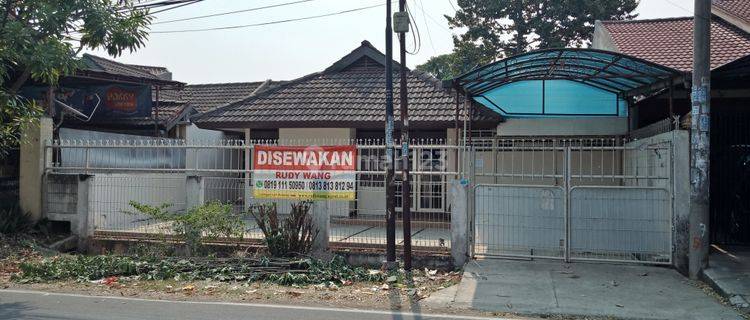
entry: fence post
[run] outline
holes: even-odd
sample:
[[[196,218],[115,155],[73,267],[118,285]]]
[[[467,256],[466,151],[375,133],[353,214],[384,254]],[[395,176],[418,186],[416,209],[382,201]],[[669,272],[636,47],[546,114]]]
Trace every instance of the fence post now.
[[[321,253],[326,252],[329,248],[330,213],[328,209],[328,201],[314,201],[312,207],[312,218],[313,230],[317,230],[317,235],[314,240],[312,246],[312,253]]]
[[[78,236],[78,246],[79,250],[86,251],[88,247],[88,242],[94,231],[93,215],[91,215],[91,202],[93,196],[92,187],[94,176],[85,174],[78,175],[76,217],[71,225],[72,233]]]
[[[188,209],[199,206],[205,203],[205,188],[204,181],[201,176],[187,176],[186,181],[186,210],[190,210]]]
[[[30,126],[23,134],[23,139],[20,144],[19,183],[19,203],[22,211],[30,213],[32,220],[37,221],[43,217],[42,206],[42,186],[44,172],[48,165],[47,161],[52,160],[46,156],[47,147],[46,142],[52,140],[53,136],[53,127],[52,118],[44,117],[40,119],[38,126]]]
[[[690,149],[689,135],[688,131],[682,130],[674,130],[672,133],[672,160],[673,166],[671,174],[673,191],[673,209],[673,266],[680,272],[686,275],[688,274],[688,262],[690,243],[689,237],[690,189],[690,170],[689,155]]]
[[[462,267],[466,262],[469,255],[468,249],[469,245],[468,238],[468,232],[469,228],[468,221],[468,212],[469,204],[467,194],[468,193],[467,186],[465,186],[458,180],[454,180],[450,182],[451,210],[451,255],[455,267]]]
[[[571,250],[571,196],[570,198],[571,190],[571,185],[572,181],[571,177],[572,173],[572,154],[570,145],[565,147],[564,160],[565,167],[564,174],[565,204],[564,215],[565,233],[564,262],[570,262]]]

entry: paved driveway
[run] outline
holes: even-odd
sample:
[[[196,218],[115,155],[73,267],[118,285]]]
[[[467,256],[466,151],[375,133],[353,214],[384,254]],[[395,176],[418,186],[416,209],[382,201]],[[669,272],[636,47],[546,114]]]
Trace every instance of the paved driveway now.
[[[461,283],[429,298],[423,303],[436,306],[450,306],[456,308],[472,308],[485,311],[538,315],[543,314],[587,315],[645,319],[741,319],[738,313],[707,295],[691,281],[670,268],[587,263],[566,263],[551,261],[521,261],[490,259],[469,262],[465,269],[464,277]]]

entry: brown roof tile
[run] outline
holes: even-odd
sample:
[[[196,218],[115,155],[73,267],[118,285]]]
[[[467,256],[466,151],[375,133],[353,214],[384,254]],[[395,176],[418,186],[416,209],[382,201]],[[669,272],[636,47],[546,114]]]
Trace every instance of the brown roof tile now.
[[[713,0],[712,5],[719,8],[728,13],[738,18],[743,20],[748,23],[750,23],[750,1],[746,0]]]
[[[238,83],[227,83],[199,84],[187,85],[180,93],[180,100],[189,101],[196,111],[202,113],[210,111],[216,108],[248,97],[265,82],[242,82]],[[270,82],[271,87],[279,84],[282,82]]]
[[[620,52],[683,71],[690,72],[692,68],[693,19],[691,17],[681,18],[646,20],[616,21],[607,21],[603,22]],[[711,67],[714,69],[750,54],[750,34],[743,31],[720,19],[714,18],[711,25]]]
[[[361,46],[322,72],[316,73],[294,80],[249,98],[221,107],[192,120],[200,126],[228,128],[233,127],[274,128],[285,126],[295,127],[318,126],[336,127],[345,126],[370,126],[374,127],[383,122],[385,90],[384,56],[366,41]],[[455,121],[455,97],[440,86],[440,82],[430,76],[420,72],[408,71],[409,108],[411,124],[424,125],[441,123],[443,125]],[[499,121],[499,115],[488,110],[484,112],[478,112],[474,120]],[[396,69],[394,75],[394,97],[398,97],[399,77]],[[398,119],[398,99],[395,103]]]

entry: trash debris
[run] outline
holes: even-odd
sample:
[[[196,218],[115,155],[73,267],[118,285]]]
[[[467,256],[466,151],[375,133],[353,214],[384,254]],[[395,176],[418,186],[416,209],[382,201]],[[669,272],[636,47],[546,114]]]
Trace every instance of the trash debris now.
[[[386,280],[387,283],[393,283],[397,281],[397,277],[395,276],[389,276]]]
[[[181,291],[186,292],[184,293],[190,294],[195,290],[195,286],[193,285],[186,285],[181,288]]]
[[[109,286],[113,286],[117,284],[118,282],[118,277],[114,276],[113,276],[105,278],[102,282],[102,284]]]

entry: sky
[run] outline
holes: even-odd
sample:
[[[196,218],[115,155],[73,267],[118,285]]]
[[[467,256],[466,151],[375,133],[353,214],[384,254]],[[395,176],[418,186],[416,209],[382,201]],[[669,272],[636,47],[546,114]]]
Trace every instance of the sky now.
[[[191,84],[208,83],[261,81],[266,79],[289,80],[324,69],[360,45],[366,39],[383,52],[385,45],[385,0],[312,0],[285,6],[186,21],[168,22],[172,20],[292,2],[296,0],[205,0],[199,3],[156,14],[147,45],[132,53],[126,52],[115,60],[125,63],[162,66],[171,70],[174,79]],[[452,52],[452,35],[458,30],[450,30],[443,15],[454,15],[457,0],[408,0],[421,35],[422,48],[414,55],[407,55],[407,66],[413,67],[426,61],[432,56]],[[636,12],[640,19],[691,16],[694,0],[641,0]],[[320,15],[373,6],[377,7],[315,19],[251,27],[200,32],[162,33],[157,32],[245,25]],[[87,51],[93,54],[107,57],[104,51]],[[394,52],[399,46],[394,39]]]

